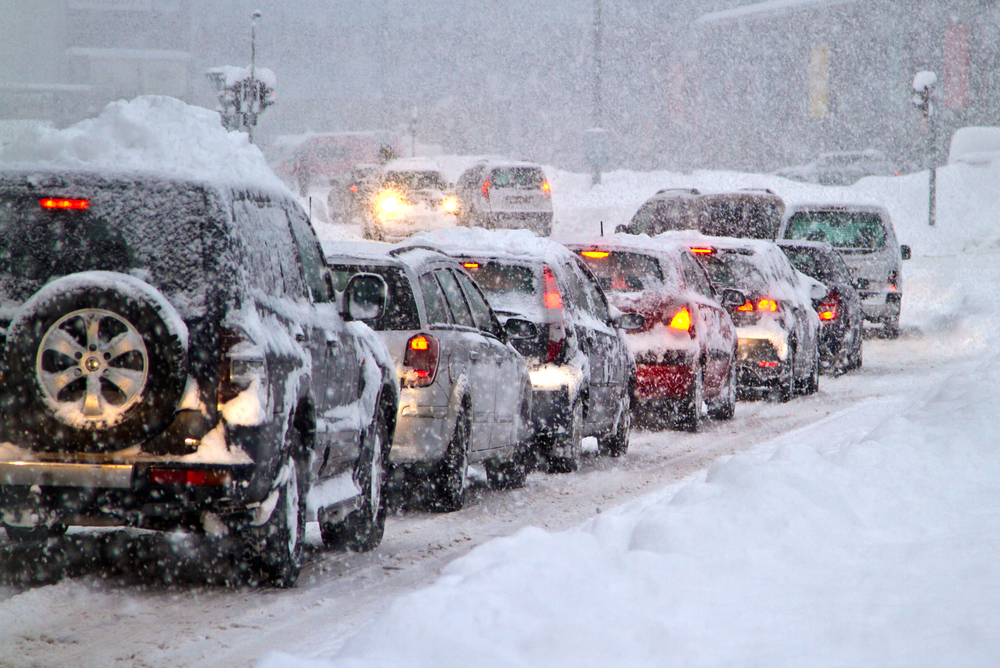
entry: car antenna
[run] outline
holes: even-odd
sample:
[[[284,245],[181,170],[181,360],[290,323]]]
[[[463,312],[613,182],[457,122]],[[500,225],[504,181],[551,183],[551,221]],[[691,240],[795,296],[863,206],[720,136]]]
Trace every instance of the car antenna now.
[[[601,220],[600,223],[600,236],[603,237],[604,235],[603,220]]]
[[[308,215],[310,223],[312,223],[312,198],[311,195],[308,199],[309,206]]]

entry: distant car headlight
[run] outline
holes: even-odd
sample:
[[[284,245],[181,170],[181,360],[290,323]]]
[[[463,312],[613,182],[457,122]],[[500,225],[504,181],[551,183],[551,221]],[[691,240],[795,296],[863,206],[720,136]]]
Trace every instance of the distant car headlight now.
[[[442,210],[447,213],[455,213],[458,207],[458,203],[456,198],[452,196],[448,196],[443,199],[441,206]]]
[[[403,208],[404,203],[400,197],[393,193],[382,193],[377,200],[377,211],[380,216],[392,216],[400,213]]]

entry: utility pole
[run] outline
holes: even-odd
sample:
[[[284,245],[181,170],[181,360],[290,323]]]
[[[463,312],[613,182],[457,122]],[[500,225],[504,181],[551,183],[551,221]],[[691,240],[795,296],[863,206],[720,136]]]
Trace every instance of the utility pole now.
[[[256,84],[255,69],[255,55],[256,51],[255,36],[255,30],[256,20],[262,16],[261,10],[256,10],[252,12],[251,35],[251,58],[250,81]],[[259,104],[259,87],[254,84],[251,102],[251,107],[256,108]],[[253,144],[253,131],[256,124],[256,118],[254,118],[252,123],[248,127],[249,142]]]
[[[594,14],[592,31],[593,41],[593,90],[592,127],[584,132],[583,140],[585,157],[592,169],[592,186],[601,183],[601,171],[608,160],[608,132],[601,127],[603,122],[603,104],[601,92],[602,84],[602,69],[603,65],[601,56],[602,46],[602,0],[594,0]]]
[[[928,222],[930,226],[935,226],[936,216],[936,121],[933,99],[934,89],[937,82],[936,72],[928,71],[921,71],[916,73],[913,81],[911,102],[922,114],[927,127],[927,140],[925,144],[924,161],[929,170],[929,195]]]

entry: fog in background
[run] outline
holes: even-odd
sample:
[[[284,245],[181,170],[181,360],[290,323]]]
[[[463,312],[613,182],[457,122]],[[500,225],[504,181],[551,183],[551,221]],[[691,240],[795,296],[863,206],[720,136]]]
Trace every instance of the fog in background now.
[[[98,112],[107,101],[142,94],[167,94],[214,109],[215,97],[204,70],[223,65],[244,66],[250,64],[252,11],[262,11],[256,23],[256,65],[273,70],[277,79],[276,103],[262,115],[255,140],[265,146],[284,134],[383,129],[401,137],[414,133],[424,152],[507,155],[580,170],[588,168],[584,131],[597,125],[609,131],[606,168],[728,168],[765,171],[813,157],[820,151],[877,148],[912,170],[940,157],[955,126],[1000,124],[1000,13],[995,0],[925,0],[915,4],[880,0],[770,0],[763,2],[557,0],[479,1],[376,0],[369,2],[302,0],[0,0],[0,124],[9,132],[22,120],[42,120],[61,127]],[[933,128],[910,103],[910,84],[917,70],[936,70],[940,80]],[[930,139],[936,139],[937,158],[924,155]]]

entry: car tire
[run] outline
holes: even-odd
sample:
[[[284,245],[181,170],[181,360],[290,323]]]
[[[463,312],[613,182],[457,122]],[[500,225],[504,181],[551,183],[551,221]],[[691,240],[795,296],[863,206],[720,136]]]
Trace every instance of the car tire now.
[[[851,370],[860,369],[863,365],[863,344],[859,338],[859,341],[855,351],[852,352],[848,368]]]
[[[883,320],[883,327],[882,332],[883,338],[897,340],[900,334],[899,323],[899,316],[894,316]]]
[[[563,431],[552,438],[552,448],[560,448],[569,453],[564,455],[555,455],[551,449],[546,453],[549,473],[571,473],[578,470],[582,456],[583,408],[582,399],[578,397],[574,403],[570,415],[570,419]]]
[[[356,552],[365,552],[373,550],[380,544],[383,537],[387,511],[388,450],[389,446],[388,429],[384,409],[378,411],[365,437],[365,443],[354,472],[354,480],[362,492],[362,507],[349,514],[342,522],[334,523],[320,518],[320,531],[323,542],[326,548]]]
[[[458,415],[453,436],[445,455],[434,474],[434,497],[431,502],[431,510],[438,512],[454,512],[462,509],[467,482],[469,459],[469,446],[471,427],[469,420],[470,412],[467,408]]]
[[[494,490],[503,490],[518,489],[525,486],[527,475],[527,465],[525,452],[519,448],[512,460],[505,461],[495,460],[488,460],[484,463],[489,487]]]
[[[631,427],[631,397],[627,391],[622,399],[621,411],[615,426],[607,435],[598,438],[598,449],[599,455],[615,458],[623,457],[628,451]]]
[[[254,571],[259,582],[266,582],[278,588],[294,588],[300,573],[304,556],[306,513],[306,497],[308,493],[308,471],[301,461],[301,438],[295,427],[289,427],[289,452],[275,479],[274,486],[268,499],[277,494],[277,500],[268,518],[259,525],[251,524],[247,529],[247,539]]]
[[[97,277],[75,273],[47,284],[22,309],[9,326],[5,351],[7,394],[14,401],[5,411],[26,445],[36,450],[98,452],[121,450],[147,440],[163,431],[171,422],[187,381],[188,364],[180,316],[160,294],[146,283],[126,274],[103,272]],[[71,372],[75,379],[63,385],[62,377]]]
[[[687,395],[679,402],[675,424],[675,428],[694,433],[700,431],[702,424],[702,412],[704,384],[704,371],[700,363],[695,376],[689,387]]]
[[[814,357],[814,361],[811,373],[804,386],[803,390],[803,394],[808,395],[814,394],[819,390],[820,374],[819,356],[818,353]]]
[[[795,358],[796,350],[793,345],[789,350],[785,377],[781,379],[780,384],[777,390],[778,400],[783,403],[789,401],[795,396],[796,391]]]
[[[734,418],[737,399],[737,380],[735,358],[735,353],[727,376],[726,385],[720,393],[719,398],[714,402],[709,410],[709,416],[714,419],[721,420],[728,420]]]

